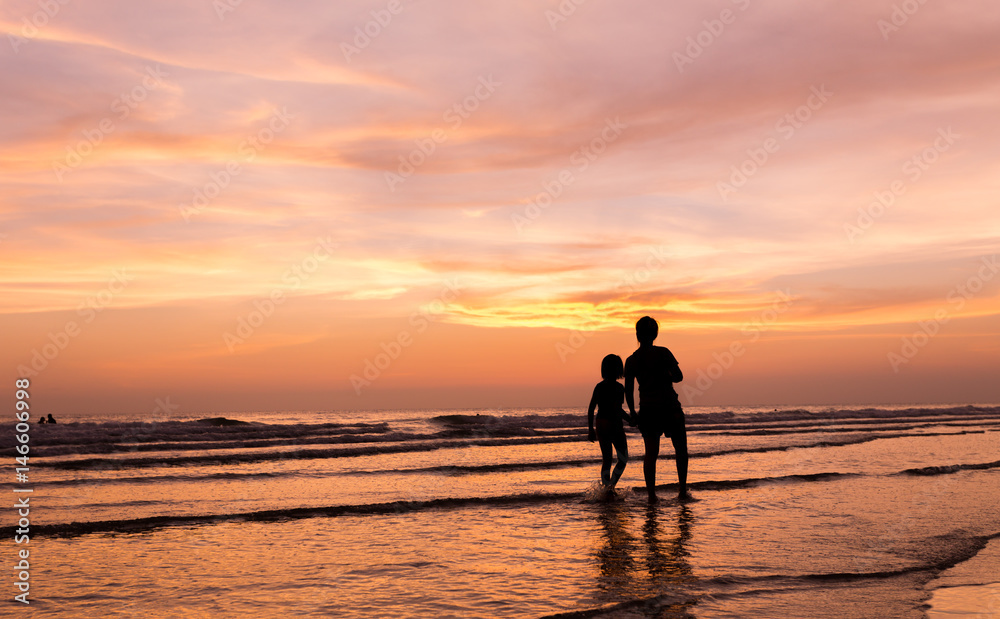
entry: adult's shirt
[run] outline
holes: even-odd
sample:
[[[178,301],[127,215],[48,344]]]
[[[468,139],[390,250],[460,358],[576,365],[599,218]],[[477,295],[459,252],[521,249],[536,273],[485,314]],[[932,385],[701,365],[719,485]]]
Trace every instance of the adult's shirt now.
[[[679,365],[676,359],[669,349],[659,346],[641,347],[628,357],[625,363],[624,370],[626,382],[630,376],[635,378],[639,386],[639,408],[674,406],[679,404],[678,396],[674,388],[671,376],[673,372]]]

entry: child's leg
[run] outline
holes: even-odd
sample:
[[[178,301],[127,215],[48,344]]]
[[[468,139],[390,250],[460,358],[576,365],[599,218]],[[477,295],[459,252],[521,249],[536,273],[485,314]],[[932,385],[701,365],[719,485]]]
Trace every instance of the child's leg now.
[[[602,464],[601,475],[602,484],[607,486],[611,483],[610,478],[610,474],[612,463],[612,441],[606,429],[600,426],[604,424],[598,424],[597,433],[603,460]]]
[[[612,441],[617,452],[618,459],[610,480],[610,484],[613,488],[617,484],[627,464],[628,458],[628,448],[626,436],[624,432],[619,432]]]

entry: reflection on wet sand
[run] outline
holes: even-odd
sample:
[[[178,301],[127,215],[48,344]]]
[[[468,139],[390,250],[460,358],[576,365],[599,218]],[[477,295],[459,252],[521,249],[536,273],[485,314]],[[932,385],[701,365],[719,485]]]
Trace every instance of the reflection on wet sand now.
[[[599,519],[603,532],[603,543],[597,550],[597,556],[600,573],[598,580],[599,590],[604,593],[602,601],[620,600],[631,595],[636,568],[634,559],[636,538],[631,531],[631,520],[628,508],[625,503],[612,503],[599,506]]]
[[[658,617],[686,617],[698,600],[691,587],[697,580],[688,561],[689,553],[686,548],[691,538],[694,516],[689,506],[647,505],[639,506],[625,501],[598,505],[598,518],[602,531],[602,542],[596,551],[598,569],[596,600],[602,607],[609,604],[624,605],[645,615],[649,613]]]

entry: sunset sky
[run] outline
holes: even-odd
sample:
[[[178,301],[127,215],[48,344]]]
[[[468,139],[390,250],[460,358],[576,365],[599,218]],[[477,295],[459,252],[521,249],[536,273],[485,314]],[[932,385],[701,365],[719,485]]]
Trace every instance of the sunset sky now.
[[[390,0],[286,3],[254,0],[122,2],[5,1],[0,8],[0,114],[0,321],[5,398],[17,376],[30,375],[36,404],[55,413],[152,412],[166,404],[175,412],[456,407],[586,406],[604,354],[632,352],[636,318],[652,314],[686,375],[680,391],[686,405],[1000,402],[1000,36],[1000,4],[992,0],[825,1],[728,0],[669,3],[597,0],[462,2]]]

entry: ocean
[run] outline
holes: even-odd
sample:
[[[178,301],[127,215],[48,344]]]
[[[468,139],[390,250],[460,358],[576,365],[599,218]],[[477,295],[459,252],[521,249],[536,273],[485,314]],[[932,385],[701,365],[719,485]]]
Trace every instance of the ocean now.
[[[766,408],[689,407],[690,486],[695,502],[677,503],[672,446],[664,439],[658,471],[661,502],[648,505],[643,485],[641,436],[629,429],[630,460],[614,496],[599,491],[600,448],[587,440],[586,410],[575,408],[532,409],[263,412],[205,416],[65,417],[56,425],[31,425],[30,479],[6,486],[7,497],[31,496],[27,542],[16,545],[17,509],[7,506],[3,522],[3,563],[12,569],[19,550],[30,550],[30,605],[15,601],[17,568],[8,570],[5,614],[30,617],[931,617],[1000,616],[1000,405]],[[15,456],[13,428],[0,442],[8,461]]]

